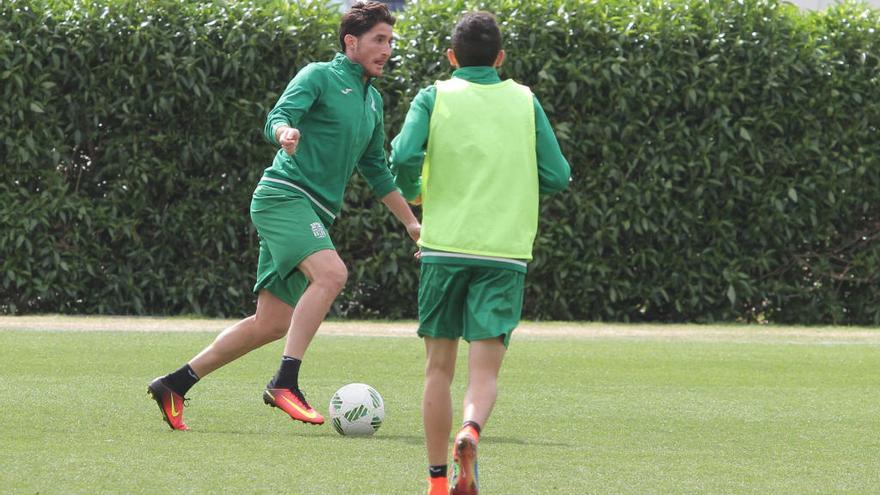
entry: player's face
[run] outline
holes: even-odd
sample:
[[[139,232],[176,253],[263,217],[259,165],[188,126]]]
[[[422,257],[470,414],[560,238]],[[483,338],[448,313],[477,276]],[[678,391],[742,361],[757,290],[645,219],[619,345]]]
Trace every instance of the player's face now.
[[[392,26],[386,23],[378,23],[370,30],[358,37],[353,37],[347,45],[346,53],[351,60],[363,66],[365,75],[369,77],[377,77],[381,76],[383,68],[391,54]]]

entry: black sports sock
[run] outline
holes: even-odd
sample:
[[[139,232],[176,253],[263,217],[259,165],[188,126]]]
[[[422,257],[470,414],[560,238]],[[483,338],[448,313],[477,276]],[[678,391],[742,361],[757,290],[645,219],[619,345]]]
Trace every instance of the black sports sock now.
[[[292,390],[299,390],[298,383],[298,376],[302,360],[288,356],[283,356],[279,370],[271,382],[272,388],[286,388]]]
[[[184,396],[188,391],[190,389],[199,381],[199,378],[188,363],[176,371],[167,375],[164,379],[166,385],[179,395]]]
[[[481,434],[481,428],[479,424],[474,421],[470,420],[463,422],[462,428],[466,427],[467,426],[472,426],[476,431],[478,435]]]
[[[430,465],[429,468],[429,476],[432,478],[438,478],[447,477],[447,465]]]

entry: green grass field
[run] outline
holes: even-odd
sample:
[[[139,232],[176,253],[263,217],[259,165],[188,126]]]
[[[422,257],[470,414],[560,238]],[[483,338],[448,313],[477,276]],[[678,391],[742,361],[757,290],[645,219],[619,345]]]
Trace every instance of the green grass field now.
[[[481,486],[485,494],[879,493],[880,474],[880,332],[815,329],[775,329],[740,327],[692,327],[668,339],[664,327],[616,327],[622,331],[597,334],[591,327],[566,325],[567,332],[515,336],[502,372],[498,404],[481,442]],[[145,394],[147,381],[178,366],[211,341],[214,333],[150,331],[59,331],[8,325],[14,318],[0,319],[0,493],[199,493],[424,494],[426,471],[420,412],[423,348],[417,337],[318,335],[307,355],[301,380],[311,402],[325,414],[331,393],[345,383],[360,381],[374,385],[386,399],[387,420],[374,438],[340,438],[329,425],[308,428],[263,405],[260,391],[279,363],[280,342],[258,350],[207,377],[191,391],[186,416],[191,432],[173,432],[161,421],[157,407]],[[454,402],[459,403],[465,381],[465,344],[460,355]],[[177,328],[183,320],[169,319],[157,327]]]

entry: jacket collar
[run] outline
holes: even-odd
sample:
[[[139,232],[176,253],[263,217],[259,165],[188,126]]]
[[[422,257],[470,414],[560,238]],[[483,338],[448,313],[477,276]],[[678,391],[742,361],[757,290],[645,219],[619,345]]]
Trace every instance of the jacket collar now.
[[[469,66],[456,69],[451,76],[453,77],[466,80],[473,83],[484,84],[493,84],[501,82],[501,80],[496,69],[490,66]]]
[[[343,72],[351,75],[355,77],[360,81],[363,81],[364,69],[362,65],[352,61],[343,53],[337,52],[331,63],[333,67],[337,68]],[[365,84],[371,84],[375,77],[368,77]]]

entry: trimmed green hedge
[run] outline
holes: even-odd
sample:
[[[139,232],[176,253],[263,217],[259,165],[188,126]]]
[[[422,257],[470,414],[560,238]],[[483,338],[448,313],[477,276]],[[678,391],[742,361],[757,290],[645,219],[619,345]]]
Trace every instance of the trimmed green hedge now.
[[[170,0],[158,2],[87,2],[49,7],[38,1],[4,1],[0,9],[3,153],[0,218],[5,226],[0,236],[3,282],[1,301],[6,312],[29,312],[171,314],[191,312],[213,315],[242,313],[252,306],[251,287],[256,257],[256,235],[248,223],[249,195],[273,151],[260,135],[264,117],[299,66],[331,55],[330,43],[337,21],[332,13],[313,5],[289,6],[279,3],[257,7],[241,3],[224,7]]]
[[[532,86],[551,118],[574,175],[570,191],[543,199],[541,229],[528,281],[525,312],[527,318],[635,321],[747,321],[880,324],[880,15],[863,5],[847,4],[815,14],[773,1],[580,2],[563,0],[468,2],[418,1],[399,16],[396,57],[378,84],[385,94],[389,137],[395,134],[417,89],[450,73],[442,57],[456,16],[475,5],[495,11],[502,22],[508,56],[502,73]],[[252,310],[257,241],[247,214],[250,193],[273,151],[260,135],[264,117],[294,72],[309,61],[328,59],[336,48],[337,11],[314,3],[288,4],[284,2],[68,1],[6,0],[0,6],[0,313],[34,312],[240,315]],[[352,274],[334,311],[341,316],[394,318],[416,315],[417,269],[405,233],[355,176],[334,239]]]

